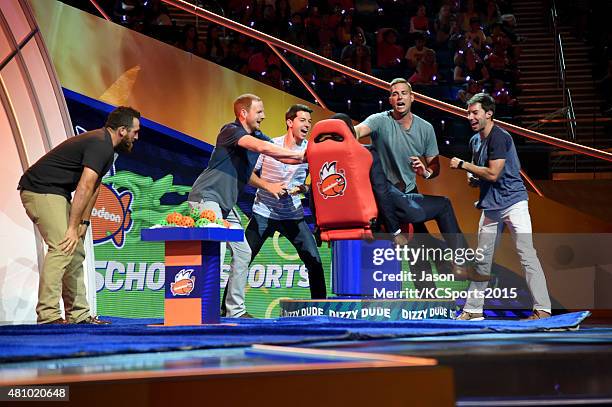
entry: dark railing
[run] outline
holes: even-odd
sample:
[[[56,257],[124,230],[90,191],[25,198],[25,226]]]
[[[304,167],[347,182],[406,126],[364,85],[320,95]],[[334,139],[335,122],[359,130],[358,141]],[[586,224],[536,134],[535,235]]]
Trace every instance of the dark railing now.
[[[558,73],[558,86],[562,89],[566,128],[568,137],[572,142],[576,142],[577,124],[571,91],[567,84],[567,71],[566,67],[562,36],[559,29],[559,20],[555,1],[553,0],[551,8],[551,26],[553,31],[553,35],[555,39],[555,61]],[[577,170],[577,157],[574,153],[573,158],[573,167],[575,173]],[[559,155],[557,161],[563,158],[565,155]]]

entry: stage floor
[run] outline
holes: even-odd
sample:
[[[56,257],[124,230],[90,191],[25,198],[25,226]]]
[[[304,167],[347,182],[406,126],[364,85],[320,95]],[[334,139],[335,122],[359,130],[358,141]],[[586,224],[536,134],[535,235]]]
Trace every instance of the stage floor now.
[[[508,334],[498,333],[444,337],[439,336],[375,341],[318,343],[304,346],[320,349],[330,349],[346,351],[395,355],[414,355],[436,359],[440,365],[452,367],[454,373],[457,400],[501,399],[510,400],[547,398],[554,399],[572,399],[584,397],[604,398],[612,405],[612,327],[583,325],[579,330],[562,332]]]
[[[449,384],[442,386],[443,378],[436,379],[440,386],[452,391],[458,405],[533,405],[537,404],[560,405],[567,403],[590,405],[612,404],[612,326],[588,324],[588,319],[577,329],[540,332],[487,332],[414,336],[410,337],[360,340],[335,339],[280,346],[259,345],[180,351],[131,353],[89,357],[75,357],[0,363],[0,385],[69,383],[72,389],[73,383],[159,379],[172,380],[193,377],[225,377],[229,375],[277,374],[284,375],[300,372],[323,377],[321,373],[329,370],[347,372],[368,371],[370,376],[377,370],[404,368],[448,368],[452,373]]]

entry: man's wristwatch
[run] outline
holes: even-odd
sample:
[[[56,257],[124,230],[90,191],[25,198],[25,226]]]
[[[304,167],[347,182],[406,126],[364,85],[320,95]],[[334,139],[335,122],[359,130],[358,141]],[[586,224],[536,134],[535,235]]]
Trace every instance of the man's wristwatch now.
[[[459,169],[463,169],[464,160],[460,160],[458,166]]]
[[[90,225],[90,220],[81,220],[81,223],[79,224],[84,225],[87,227],[91,226]]]

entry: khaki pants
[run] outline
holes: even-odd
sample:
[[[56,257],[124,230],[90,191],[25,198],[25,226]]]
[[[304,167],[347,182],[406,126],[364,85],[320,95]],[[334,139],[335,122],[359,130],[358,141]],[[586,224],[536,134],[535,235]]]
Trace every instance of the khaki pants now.
[[[245,236],[243,241],[235,242],[228,242],[220,245],[220,261],[222,266],[224,261],[226,249],[229,248],[232,257],[230,265],[230,271],[221,306],[221,313],[223,316],[235,318],[240,316],[246,313],[245,297],[245,293],[251,257],[251,251]],[[213,210],[219,219],[223,218],[222,212],[218,203],[213,201],[194,202],[189,201],[190,208],[196,208],[200,211],[207,209]],[[226,220],[235,226],[242,228],[239,215],[235,209],[232,209],[227,216]]]
[[[524,200],[514,204],[508,208],[497,210],[486,210],[482,211],[479,225],[478,246],[482,251],[483,259],[476,262],[476,272],[483,275],[490,275],[495,248],[505,227],[507,227],[515,243],[517,251],[533,301],[533,309],[551,313],[551,302],[548,291],[545,275],[533,244],[531,220],[528,208],[528,201]],[[489,282],[470,282],[469,292],[475,294],[467,299],[463,310],[472,313],[483,313],[484,294]]]
[[[54,194],[41,194],[23,190],[20,194],[23,205],[29,218],[34,222],[48,247],[48,251],[45,257],[39,281],[38,302],[36,309],[38,323],[49,323],[61,318],[60,297],[63,298],[66,318],[71,323],[78,323],[89,317],[89,306],[87,302],[83,265],[85,253],[82,239],[78,244],[73,254],[69,256],[64,254],[59,248],[59,244],[63,239],[68,226],[70,207],[70,203],[65,197]]]

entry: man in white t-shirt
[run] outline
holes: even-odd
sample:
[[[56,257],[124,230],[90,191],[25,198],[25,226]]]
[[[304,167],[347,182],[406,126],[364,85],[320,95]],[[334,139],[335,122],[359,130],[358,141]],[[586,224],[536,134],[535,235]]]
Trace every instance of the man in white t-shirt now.
[[[300,195],[307,192],[309,188],[305,183],[308,173],[308,164],[288,165],[268,156],[260,155],[254,170],[260,172],[259,177],[253,176],[250,183],[258,187],[253,206],[253,214],[245,231],[245,236],[252,252],[251,261],[255,258],[267,238],[271,237],[277,231],[292,243],[308,271],[311,299],[326,299],[326,289],[323,268],[314,237],[304,218],[304,212],[301,202]],[[308,143],[306,139],[311,127],[311,110],[308,106],[297,104],[290,107],[285,115],[287,130],[285,135],[272,139],[273,143],[288,150],[305,151]]]

